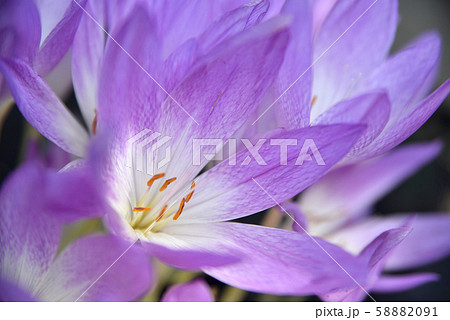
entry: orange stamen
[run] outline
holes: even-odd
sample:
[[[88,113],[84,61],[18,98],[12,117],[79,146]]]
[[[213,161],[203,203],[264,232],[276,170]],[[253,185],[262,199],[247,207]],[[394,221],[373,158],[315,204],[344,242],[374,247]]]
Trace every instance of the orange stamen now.
[[[149,211],[152,209],[149,207],[134,207],[133,210],[135,212]]]
[[[174,214],[173,220],[177,220],[181,214],[184,208],[185,204],[185,202],[187,202],[184,197],[181,202],[178,210],[175,215]]]
[[[155,181],[165,176],[165,174],[163,173],[158,174],[154,175],[151,179],[148,180],[147,185],[149,187],[151,187],[154,181]]]
[[[159,222],[161,220],[164,215],[165,211],[166,211],[168,206],[166,205],[165,205],[158,216],[155,220],[155,222]]]
[[[165,181],[162,187],[160,188],[160,192],[164,191],[168,186],[171,183],[177,179],[178,178],[174,177],[172,178],[171,178]]]
[[[186,199],[186,203],[188,203],[192,197],[194,193],[195,190],[193,190],[187,195]]]
[[[311,107],[313,107],[315,103],[316,102],[318,97],[316,96],[318,95],[314,95],[311,102]]]
[[[191,184],[191,188],[192,190],[195,186],[195,182],[193,180]]]
[[[96,134],[97,124],[97,110],[95,109],[94,111],[95,115],[91,126],[91,130],[92,134],[96,135],[94,134]]]

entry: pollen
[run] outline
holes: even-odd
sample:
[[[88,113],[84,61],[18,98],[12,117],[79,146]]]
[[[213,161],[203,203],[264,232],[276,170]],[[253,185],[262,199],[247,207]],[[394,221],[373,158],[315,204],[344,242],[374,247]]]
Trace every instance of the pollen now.
[[[155,220],[155,222],[157,222],[161,220],[165,213],[168,207],[166,204],[161,211],[158,216]]]
[[[178,209],[173,218],[173,220],[177,220],[180,216],[184,208],[186,202],[187,202],[185,198],[183,198]]]
[[[168,185],[173,182],[178,178],[174,177],[173,178],[167,179],[164,183],[162,187],[160,188],[160,192],[164,191],[168,186]]]
[[[133,210],[134,212],[138,212],[149,211],[152,209],[149,207],[134,207]]]
[[[192,197],[194,193],[194,190],[193,190],[186,196],[185,200],[186,198],[186,203],[188,203]]]
[[[151,187],[154,181],[158,180],[159,179],[164,177],[166,175],[163,173],[158,174],[154,175],[151,179],[148,180],[147,185],[149,187]]]
[[[311,107],[313,107],[315,103],[316,102],[318,97],[316,96],[318,95],[314,95],[311,102]]]
[[[96,134],[97,126],[97,109],[94,110],[95,115],[91,126],[91,131],[94,136]]]

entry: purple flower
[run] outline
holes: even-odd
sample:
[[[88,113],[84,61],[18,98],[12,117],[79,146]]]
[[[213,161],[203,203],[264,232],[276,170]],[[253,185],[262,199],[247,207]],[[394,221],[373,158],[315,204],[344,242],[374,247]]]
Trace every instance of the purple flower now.
[[[58,64],[65,55],[70,47],[82,13],[80,7],[70,0],[54,1],[10,0],[5,0],[0,3],[0,58],[12,58],[27,62],[41,76],[50,76],[49,80],[58,91],[64,91],[67,84],[61,84],[62,76],[56,69],[52,75],[48,75]],[[2,76],[0,76],[0,110],[4,109],[11,99],[7,85]],[[80,5],[84,5],[86,0],[79,0]]]
[[[305,229],[310,233],[340,246],[365,261],[371,269],[365,289],[377,292],[391,292],[405,290],[430,281],[434,281],[438,278],[436,274],[419,273],[400,275],[381,274],[383,272],[398,271],[424,265],[442,258],[450,253],[450,236],[448,232],[450,225],[450,217],[449,213],[405,214],[397,214],[385,217],[368,215],[374,203],[412,173],[436,156],[441,147],[439,143],[429,143],[402,147],[381,157],[355,164],[344,166],[336,169],[303,193],[297,205],[289,204],[283,205],[286,210],[291,211],[302,227],[294,223],[293,228],[302,234]],[[347,301],[364,299],[365,294],[358,286],[347,292],[339,290],[321,296],[326,300],[343,300]]]
[[[370,158],[381,154],[398,145],[418,129],[433,113],[448,94],[450,89],[450,81],[446,81],[435,91],[428,95],[436,77],[439,65],[440,45],[440,36],[434,32],[427,32],[393,55],[389,55],[398,22],[398,6],[395,0],[380,0],[376,2],[369,0],[356,1],[326,0],[316,1],[310,6],[308,1],[287,0],[281,10],[281,14],[288,14],[294,17],[290,29],[291,40],[286,52],[285,59],[271,91],[255,116],[259,120],[252,123],[251,130],[258,128],[261,132],[279,126],[291,129],[313,125],[322,125],[338,123],[363,123],[367,125],[366,131],[347,156],[346,160],[352,161]]]
[[[246,149],[235,154],[237,166],[224,162],[199,175],[208,162],[204,157],[199,165],[194,165],[192,143],[197,138],[230,139],[247,122],[271,85],[282,63],[288,39],[286,18],[280,17],[259,24],[267,9],[267,1],[258,4],[242,6],[226,14],[204,31],[208,23],[200,23],[196,31],[188,30],[186,37],[199,35],[184,42],[180,27],[189,16],[172,20],[174,31],[157,32],[163,24],[154,24],[148,7],[116,8],[114,18],[108,21],[110,34],[121,46],[110,40],[104,43],[104,36],[90,20],[83,18],[74,46],[74,79],[83,114],[91,133],[100,135],[97,146],[108,149],[108,155],[98,151],[98,166],[103,178],[95,180],[114,210],[103,212],[109,230],[127,240],[136,241],[149,253],[168,265],[184,269],[200,269],[224,282],[247,290],[278,294],[322,294],[338,288],[352,288],[353,281],[323,250],[306,235],[290,231],[238,223],[226,222],[264,210],[295,195],[319,179],[350,150],[362,132],[362,125],[332,125],[269,133],[267,137],[278,139],[297,139],[298,145],[292,147],[286,165],[280,165],[279,147],[266,143],[258,151],[267,163],[263,167],[254,161],[242,165],[254,156]],[[39,76],[23,61],[5,58],[1,64],[12,93],[25,116],[40,132],[63,149],[79,156],[84,156],[90,136],[74,119]],[[171,138],[171,161],[152,177],[127,164],[128,156],[134,152],[128,141],[146,130]],[[318,241],[356,279],[365,279],[367,270],[362,263],[336,246]],[[312,139],[323,157],[324,166],[308,160],[301,167],[294,164],[305,139]],[[99,21],[106,21],[101,8],[87,6]],[[158,162],[164,155],[161,148],[155,155]],[[89,50],[85,51],[76,48],[88,44]],[[169,7],[162,12],[169,12],[177,6]],[[155,76],[159,82],[155,82],[148,74]],[[204,1],[203,5],[210,6],[211,1]]]
[[[91,234],[75,241],[58,253],[59,242],[63,223],[71,222],[82,217],[93,217],[99,211],[94,208],[100,202],[95,200],[96,190],[81,170],[56,173],[47,169],[38,163],[32,161],[25,164],[13,174],[4,184],[0,196],[0,301],[126,301],[138,298],[148,289],[151,283],[150,267],[148,259],[140,253],[139,248],[132,248],[110,269],[106,275],[95,281],[130,245],[119,238],[109,235]]]
[[[214,302],[214,297],[211,289],[205,281],[201,279],[196,279],[186,283],[178,284],[171,286],[164,294],[161,300],[163,302]]]

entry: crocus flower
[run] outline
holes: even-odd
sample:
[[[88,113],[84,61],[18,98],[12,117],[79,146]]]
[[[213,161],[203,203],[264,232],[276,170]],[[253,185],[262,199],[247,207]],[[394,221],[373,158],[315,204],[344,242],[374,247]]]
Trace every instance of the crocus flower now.
[[[151,277],[149,260],[139,253],[139,248],[131,248],[109,271],[104,277],[98,278],[130,245],[111,235],[90,235],[76,240],[60,252],[58,250],[63,223],[76,221],[75,219],[95,216],[97,211],[95,207],[99,202],[95,200],[96,190],[80,170],[57,173],[47,169],[34,160],[25,164],[19,169],[4,183],[0,196],[0,301],[126,301],[138,298],[151,286]]]
[[[338,168],[303,193],[298,204],[284,204],[284,208],[293,213],[298,223],[293,225],[294,229],[302,233],[306,230],[309,234],[320,237],[338,245],[367,262],[371,269],[365,290],[377,292],[392,292],[404,290],[438,279],[437,275],[428,273],[418,273],[399,275],[382,274],[383,271],[398,271],[424,265],[442,258],[450,253],[450,236],[448,232],[450,225],[450,217],[449,213],[398,214],[387,216],[378,216],[368,215],[374,203],[404,179],[436,156],[440,149],[440,143],[429,143],[402,147],[386,155],[367,161]],[[348,301],[364,299],[365,294],[360,288],[346,291],[339,290],[321,296],[326,300],[341,300]]]
[[[228,284],[252,291],[280,294],[321,294],[334,289],[352,287],[354,279],[365,278],[366,269],[358,260],[337,247],[296,232],[228,222],[266,209],[297,194],[322,176],[348,152],[364,129],[358,125],[334,125],[272,133],[268,138],[297,140],[284,164],[280,164],[279,146],[265,144],[259,150],[267,165],[259,165],[250,159],[254,156],[247,149],[235,154],[237,166],[224,162],[196,178],[208,162],[203,157],[199,166],[192,163],[194,153],[190,146],[196,138],[228,139],[236,133],[254,111],[272,83],[282,62],[288,38],[286,27],[289,21],[282,17],[259,24],[262,13],[251,6],[241,7],[224,16],[196,39],[188,40],[159,64],[161,54],[148,11],[138,5],[119,27],[111,27],[111,36],[118,42],[108,41],[101,56],[96,97],[97,115],[88,126],[92,132],[106,138],[109,154],[98,162],[103,178],[97,182],[114,211],[104,210],[106,224],[112,233],[130,241],[138,241],[146,251],[168,265],[184,269],[200,269]],[[44,135],[63,149],[76,155],[83,156],[89,139],[87,132],[75,122],[37,74],[25,62],[11,59],[3,62],[6,77],[17,103],[27,110],[28,120]],[[152,176],[127,165],[128,156],[135,153],[128,140],[148,130],[171,138],[171,161]],[[306,139],[312,139],[323,157],[323,166],[308,160],[300,166],[294,164]],[[170,97],[147,73],[166,75],[160,80]],[[323,248],[352,275],[353,280],[325,253]],[[157,162],[163,155],[162,147],[155,155]]]
[[[375,2],[371,0],[353,1],[336,0],[304,1],[286,0],[280,13],[293,15],[293,22],[290,28],[291,41],[287,49],[284,61],[273,87],[256,114],[249,131],[263,131],[280,126],[288,129],[336,123],[364,123],[368,128],[345,158],[350,161],[365,159],[379,155],[398,145],[418,129],[433,113],[450,92],[450,80],[446,82],[429,95],[439,67],[440,37],[436,32],[426,32],[394,55],[389,55],[398,22],[398,5],[396,0],[380,0]]]
[[[61,76],[61,71],[57,70],[50,74],[66,54],[71,44],[81,16],[82,10],[70,0],[55,1],[11,0],[5,0],[0,3],[0,58],[13,58],[25,61],[41,76],[49,76],[48,80],[58,92],[63,93],[68,81],[61,83],[61,79],[67,79]],[[0,74],[0,116],[4,111],[12,98],[4,78]],[[84,5],[86,1],[79,1],[80,5]]]
[[[165,292],[161,300],[163,302],[214,302],[214,297],[210,287],[203,279],[195,279],[189,282],[173,285]]]

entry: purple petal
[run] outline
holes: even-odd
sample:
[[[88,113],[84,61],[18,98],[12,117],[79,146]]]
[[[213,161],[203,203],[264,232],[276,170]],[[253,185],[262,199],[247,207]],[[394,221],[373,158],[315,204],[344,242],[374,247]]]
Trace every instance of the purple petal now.
[[[106,40],[106,36],[103,30],[85,13],[81,18],[79,26],[74,38],[72,52],[72,73],[74,89],[76,94],[77,100],[86,123],[90,125],[93,123],[95,115],[94,111],[98,103],[97,99],[98,91],[100,69],[105,47]],[[86,10],[92,17],[96,21],[102,25],[105,25],[105,1],[90,1],[86,6]]]
[[[128,19],[111,35],[117,42],[111,41],[107,42],[100,75],[98,94],[98,126],[104,130],[109,130],[118,137],[125,140],[144,129],[148,128],[152,130],[158,131],[160,115],[160,104],[161,96],[165,96],[164,92],[158,85],[160,80],[157,76],[162,63],[155,26],[156,21],[152,20],[145,8],[138,6],[131,13],[132,19]]]
[[[14,284],[7,282],[9,281],[2,280],[0,277],[0,302],[32,302],[36,301],[29,293],[21,289],[21,288]]]
[[[402,142],[420,128],[437,109],[447,96],[450,90],[450,80],[448,80],[425,99],[417,104],[406,114],[401,116],[398,120],[387,126],[383,132],[378,137],[361,155],[361,158],[367,159],[383,153],[393,148]]]
[[[292,224],[292,229],[297,232],[303,233],[307,231],[308,229],[308,223],[307,218],[296,203],[290,202],[285,202],[279,206],[278,210],[279,210],[281,214],[285,214],[286,212],[290,214],[294,221]]]
[[[65,301],[120,301],[133,301],[142,296],[153,284],[152,270],[149,257],[138,244],[132,245],[116,237],[95,235],[85,237],[75,241],[60,254],[49,270],[46,280],[50,287],[43,295],[44,300],[53,301],[61,299]]]
[[[279,125],[288,129],[295,129],[308,126],[311,104],[312,71],[310,67],[312,63],[312,32],[311,9],[307,1],[301,1],[289,0],[284,4],[281,14],[294,15],[293,23],[290,27],[290,42],[287,49],[283,63],[274,86],[275,99],[282,95],[274,107],[281,108],[280,113]]]
[[[434,32],[430,32],[420,37],[397,54],[391,57],[369,75],[362,77],[357,86],[355,94],[382,88],[387,90],[392,106],[391,121],[394,121],[403,115],[408,111],[408,106],[412,106],[424,98],[434,81],[436,73],[436,69],[439,64],[440,45],[441,43],[440,36]]]
[[[346,157],[348,160],[362,152],[370,143],[375,140],[385,127],[389,119],[390,111],[390,103],[386,93],[370,93],[359,96],[355,98],[338,103],[323,113],[315,120],[313,124],[322,124],[322,125],[338,123],[359,123],[367,125],[366,132],[360,138]]]
[[[37,130],[50,140],[67,152],[80,156],[84,154],[86,145],[89,138],[85,130],[65,107],[40,76],[24,62],[12,59],[0,59],[0,70],[4,74],[16,103],[24,116]]]
[[[349,274],[358,282],[362,281],[366,276],[366,269],[357,259],[339,248],[320,239],[313,239],[306,234],[302,234],[290,231],[237,223],[219,223],[209,225],[210,232],[223,241],[233,245],[242,252],[242,258],[239,262],[218,267],[210,267],[202,269],[208,274],[227,284],[246,290],[270,294],[294,295],[319,294],[334,288],[343,289],[353,287],[354,283]]]
[[[345,290],[338,289],[321,296],[322,299],[326,301],[361,301],[371,289],[374,284],[377,281],[382,270],[388,254],[407,236],[410,231],[409,227],[400,227],[402,228],[392,229],[384,232],[377,237],[369,244],[368,244],[360,254],[358,258],[360,260],[367,264],[367,268],[370,270],[364,283],[364,291],[359,285],[354,285],[354,288]]]
[[[192,1],[168,1],[154,2],[152,5],[157,14],[159,34],[163,35],[163,56],[167,57],[179,46],[187,40],[196,37],[202,33],[213,21],[218,20],[221,15],[247,2],[244,0],[217,1],[198,0]],[[164,11],[164,15],[159,14]],[[198,14],[200,12],[203,14]]]
[[[326,233],[356,217],[367,212],[373,204],[404,180],[436,156],[441,151],[441,143],[414,144],[399,148],[384,156],[356,164],[340,167],[334,170],[317,183],[312,186],[302,194],[299,203],[301,209],[309,217],[322,221],[314,233]]]
[[[192,138],[202,138],[227,139],[235,134],[245,123],[249,116],[256,108],[267,90],[270,86],[282,61],[287,40],[286,25],[287,21],[281,18],[272,20],[254,27],[229,39],[211,51],[173,91],[171,95],[179,104],[175,103],[173,99],[167,98],[162,107],[165,111],[162,117],[163,133],[174,138],[178,147],[172,156],[172,162],[184,163],[187,165],[179,165],[167,174],[178,177],[186,174],[186,166],[192,164],[193,154],[191,148],[185,148],[186,145],[192,145]],[[206,159],[202,159],[201,165],[191,166],[191,179],[199,172],[206,163]],[[206,153],[211,148],[204,148]],[[181,127],[178,123],[185,123]]]
[[[65,55],[72,43],[80,20],[83,13],[82,6],[84,6],[87,0],[77,0],[77,2],[71,1],[68,3],[64,0],[67,10],[63,17],[47,36],[41,46],[34,63],[34,67],[38,74],[45,75],[49,73]],[[52,3],[41,7],[41,12],[47,11],[49,6],[54,7],[55,4],[52,0]],[[63,7],[63,3],[58,0],[57,8]],[[45,28],[42,32],[46,32]]]
[[[259,164],[253,159],[248,150],[243,150],[238,153],[236,159],[236,165],[230,163],[228,159],[200,176],[197,182],[196,193],[177,223],[189,223],[193,221],[221,221],[234,219],[264,210],[284,201],[294,196],[316,181],[322,176],[338,161],[345,155],[358,138],[364,128],[360,126],[346,125],[333,125],[331,126],[319,126],[285,132],[273,136],[263,144],[259,152],[266,165]],[[320,164],[312,154],[310,161],[295,165],[300,154],[304,154],[302,149],[307,137],[309,142],[313,141],[323,160]],[[289,146],[285,165],[281,165],[280,146],[270,145],[270,139],[294,139],[298,144]],[[248,156],[252,161],[246,166],[244,161]],[[310,149],[308,154],[312,153]]]
[[[318,29],[320,29],[321,26],[330,12],[337,1],[338,0],[317,0],[313,1],[313,34],[316,34]]]
[[[1,2],[0,7],[0,57],[12,57],[19,58],[31,63],[39,47],[40,34],[41,30],[40,25],[39,13],[33,1],[13,0],[6,0]]]
[[[185,283],[184,283],[171,286],[164,294],[161,300],[163,302],[214,302],[214,297],[208,284],[202,279],[198,279]]]
[[[386,270],[398,270],[417,267],[442,259],[450,254],[450,235],[448,231],[450,228],[450,214],[429,214],[418,214],[412,223],[412,229],[411,233],[394,251],[387,261],[386,266]],[[405,217],[405,215],[396,215],[391,218],[388,218],[388,222],[393,224]]]
[[[393,41],[398,20],[397,1],[387,0],[380,0],[376,2],[369,0],[359,1],[338,1],[334,6],[319,30],[317,34],[314,52],[314,59],[322,57],[314,66],[314,77],[313,94],[318,97],[312,110],[312,120],[320,114],[330,106],[344,98],[351,90],[360,77],[363,77],[386,58]]]
[[[390,293],[408,290],[427,283],[430,282],[439,280],[439,275],[431,273],[413,273],[415,274],[397,275],[381,275],[372,288],[373,292],[382,293]]]
[[[147,249],[149,253],[157,258],[164,263],[177,268],[183,269],[196,270],[206,267],[212,267],[224,265],[236,262],[240,259],[238,251],[220,238],[211,231],[211,225],[207,224],[191,224],[188,226],[177,224],[168,224],[158,233],[147,232],[145,236],[148,241],[142,241],[143,246]]]
[[[42,205],[43,199],[41,192],[43,185],[47,185],[47,177],[43,168],[35,163],[27,163],[11,175],[3,185],[0,196],[0,256],[1,274],[3,279],[19,286],[27,292],[33,292],[43,274],[47,271],[57,252],[60,238],[61,227],[57,220],[48,216]]]
[[[198,38],[198,43],[199,41],[203,54],[208,52],[221,42],[236,34],[257,24],[263,19],[268,9],[270,4],[268,0],[263,0],[258,2],[250,2],[242,6],[224,14],[219,20],[211,24]]]

